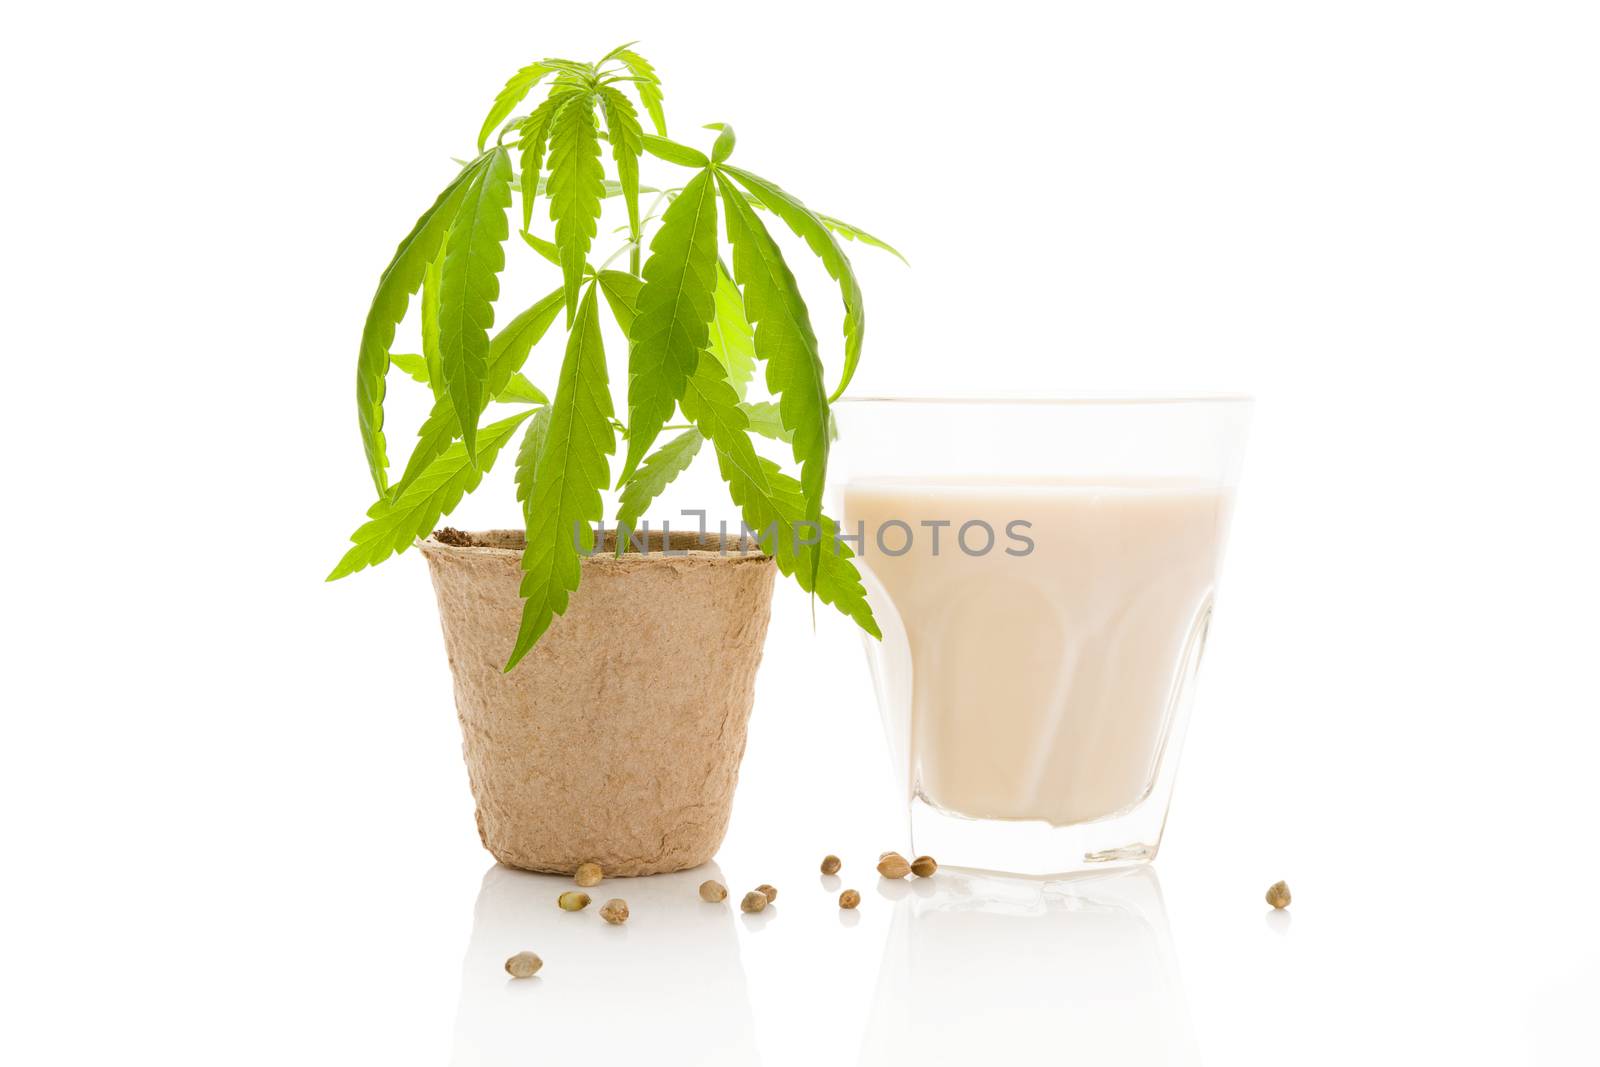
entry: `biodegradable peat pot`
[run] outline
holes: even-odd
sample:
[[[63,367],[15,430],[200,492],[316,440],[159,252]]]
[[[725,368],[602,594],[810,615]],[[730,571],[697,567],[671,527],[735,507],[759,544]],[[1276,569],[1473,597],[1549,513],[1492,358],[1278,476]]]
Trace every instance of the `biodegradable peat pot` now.
[[[571,873],[581,862],[597,862],[608,875],[641,875],[686,869],[711,860],[726,832],[767,625],[776,568],[771,559],[730,539],[723,555],[720,538],[674,533],[665,547],[660,532],[651,534],[649,553],[613,554],[614,534],[595,555],[581,559],[582,577],[566,611],[511,673],[503,672],[521,622],[521,531],[460,534],[448,530],[420,542],[436,590],[481,840],[498,861],[538,872]]]

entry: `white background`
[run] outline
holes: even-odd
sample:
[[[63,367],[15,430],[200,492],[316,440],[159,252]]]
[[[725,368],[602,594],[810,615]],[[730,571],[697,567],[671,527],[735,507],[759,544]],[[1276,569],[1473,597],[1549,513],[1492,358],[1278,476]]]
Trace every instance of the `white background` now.
[[[880,5],[853,4],[52,4],[9,11],[3,36],[5,499],[0,1058],[12,1063],[949,1062],[976,1048],[987,1062],[1082,1061],[1591,1063],[1600,1060],[1597,769],[1596,360],[1600,353],[1600,23],[1591,4],[1445,2]],[[737,161],[899,244],[915,266],[855,253],[871,316],[859,392],[1247,389],[1259,400],[1222,597],[1165,846],[1152,874],[1074,893],[964,914],[943,907],[972,889],[953,876],[930,897],[864,877],[878,850],[899,844],[883,743],[855,633],[780,587],[731,832],[717,862],[734,889],[770,880],[785,894],[765,924],[705,915],[683,879],[630,888],[636,918],[624,932],[556,924],[555,882],[496,872],[476,840],[432,594],[415,553],[332,586],[321,581],[370,500],[350,392],[359,324],[388,253],[450,173],[507,73],[546,53],[590,57],[633,37],[662,73],[675,134],[721,119],[739,130]],[[842,925],[814,865],[835,850],[865,897],[857,926]],[[516,521],[504,470],[456,514],[469,529]],[[514,247],[501,318],[552,283],[547,268]],[[800,271],[837,369],[836,301],[811,265]],[[546,956],[542,979],[508,989],[498,962],[524,946]],[[390,440],[404,443],[422,401],[396,378]],[[1296,891],[1290,916],[1266,916],[1261,892],[1280,877]],[[548,385],[557,349],[542,346],[529,366]]]

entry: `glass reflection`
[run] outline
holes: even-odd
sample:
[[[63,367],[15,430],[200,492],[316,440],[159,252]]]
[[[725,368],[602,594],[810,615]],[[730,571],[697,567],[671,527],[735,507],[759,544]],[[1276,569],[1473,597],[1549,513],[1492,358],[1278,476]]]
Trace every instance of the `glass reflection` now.
[[[1200,1062],[1155,869],[1141,867],[1047,882],[942,868],[927,894],[909,893],[897,900],[860,1063],[1002,1062],[1007,1054],[1094,1064],[1188,1064]]]

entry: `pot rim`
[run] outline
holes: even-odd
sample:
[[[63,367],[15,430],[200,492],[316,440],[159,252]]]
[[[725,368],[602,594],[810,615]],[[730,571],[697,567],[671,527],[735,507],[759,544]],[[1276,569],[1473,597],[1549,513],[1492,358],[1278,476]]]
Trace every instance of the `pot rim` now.
[[[754,539],[688,531],[671,531],[670,542],[663,544],[663,531],[646,531],[648,551],[631,550],[618,557],[612,549],[616,539],[615,531],[607,530],[603,540],[592,555],[580,558],[584,566],[636,564],[649,562],[733,564],[764,561],[775,565],[775,560],[764,553]],[[495,541],[504,543],[460,545],[437,540],[438,529],[413,543],[426,555],[519,559],[526,543],[524,530],[495,529],[483,531],[455,531],[475,541]]]

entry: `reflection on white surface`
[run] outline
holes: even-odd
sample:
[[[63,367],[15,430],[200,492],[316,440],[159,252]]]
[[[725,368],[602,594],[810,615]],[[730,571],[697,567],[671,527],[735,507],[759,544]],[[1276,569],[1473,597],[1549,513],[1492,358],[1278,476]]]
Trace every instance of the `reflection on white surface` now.
[[[1032,1059],[1053,1048],[1061,1061],[1094,1064],[1191,1064],[1199,1061],[1157,877],[1151,867],[1045,882],[942,869],[924,893],[909,892],[898,899],[860,1062],[864,1065],[910,1063],[1001,1062],[1012,1051]]]
[[[582,1054],[585,1062],[600,1057],[627,1062],[751,1065],[759,1062],[745,977],[741,967],[734,908],[701,902],[696,887],[707,878],[725,881],[714,863],[693,870],[644,878],[608,880],[588,891],[594,900],[588,909],[570,914],[557,908],[557,895],[574,887],[570,878],[532,874],[494,865],[484,875],[463,970],[452,1061],[456,1065],[519,1064]],[[502,968],[506,958],[522,949],[539,953],[545,965],[533,979],[512,981]],[[608,926],[597,915],[598,906],[615,895],[628,901],[631,916],[625,926]]]

